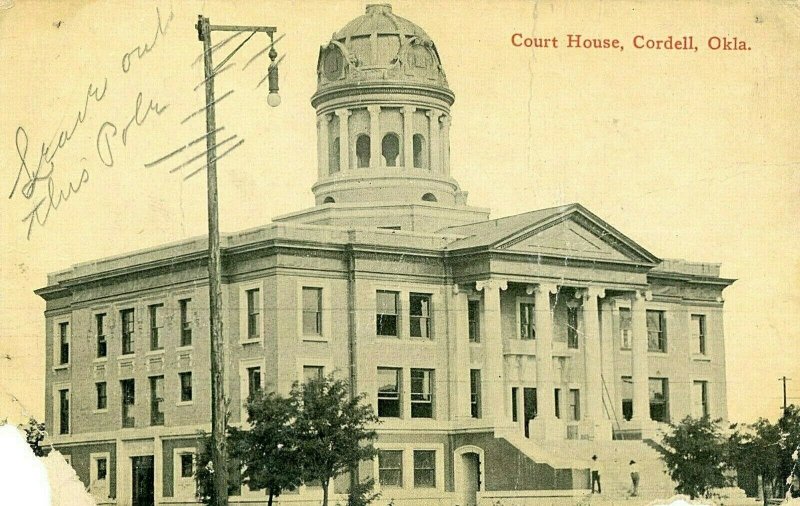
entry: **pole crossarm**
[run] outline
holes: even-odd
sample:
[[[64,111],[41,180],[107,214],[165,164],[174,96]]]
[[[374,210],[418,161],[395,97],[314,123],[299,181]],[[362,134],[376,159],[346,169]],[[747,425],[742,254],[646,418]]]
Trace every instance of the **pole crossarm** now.
[[[265,32],[271,35],[277,30],[276,27],[266,26],[253,26],[231,25],[209,25],[209,31],[233,31],[248,32],[252,31],[261,32]]]

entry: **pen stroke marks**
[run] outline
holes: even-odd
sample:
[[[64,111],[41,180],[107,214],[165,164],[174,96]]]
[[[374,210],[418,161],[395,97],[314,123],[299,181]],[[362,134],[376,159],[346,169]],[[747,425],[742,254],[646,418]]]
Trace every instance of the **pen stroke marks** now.
[[[128,134],[131,128],[137,126],[142,126],[149,116],[151,111],[160,116],[167,108],[169,104],[161,106],[151,98],[145,107],[142,91],[137,94],[135,110],[122,131],[121,139],[122,145],[126,147],[128,143]],[[113,148],[111,139],[117,135],[118,129],[114,123],[106,120],[99,129],[96,141],[97,153],[102,163],[107,167],[112,167],[114,164]]]
[[[171,9],[166,22],[162,23],[160,10],[156,7],[157,19],[157,27],[152,42],[148,44],[146,43],[142,46],[137,46],[130,51],[124,54],[121,61],[121,66],[124,73],[129,71],[134,57],[139,60],[142,59],[155,48],[159,40],[166,36],[170,24],[174,18],[174,13]]]

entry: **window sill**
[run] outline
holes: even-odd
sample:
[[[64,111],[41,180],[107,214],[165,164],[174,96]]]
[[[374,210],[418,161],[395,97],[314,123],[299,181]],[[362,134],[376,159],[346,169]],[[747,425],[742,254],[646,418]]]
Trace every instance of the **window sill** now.
[[[176,347],[176,352],[192,351],[193,349],[193,345],[187,345],[185,346],[180,346]]]
[[[92,360],[93,363],[105,363],[108,361],[108,357],[107,356],[105,357],[97,357]]]
[[[151,350],[147,351],[145,355],[148,356],[163,355],[165,354],[165,350],[164,348],[160,348],[160,349]]]
[[[262,344],[262,340],[260,337],[258,338],[241,340],[240,343],[242,345],[258,344]]]
[[[103,414],[108,413],[108,409],[107,408],[105,409],[95,409],[91,412],[94,414]]]
[[[327,337],[318,335],[303,335],[300,339],[304,342],[321,342],[326,343],[330,341],[331,340]]]
[[[707,355],[701,354],[694,354],[692,355],[692,359],[693,361],[704,362],[711,362],[711,358]]]
[[[648,355],[651,356],[658,356],[663,357],[668,356],[669,353],[666,351],[656,351],[648,350]]]
[[[480,340],[471,340],[467,342],[471,345],[475,345],[478,346],[482,344]]]
[[[192,399],[189,401],[180,401],[176,403],[176,406],[190,406],[194,404]]]
[[[120,355],[116,357],[118,361],[127,360],[133,360],[135,357],[135,353],[130,353],[126,354]]]
[[[60,364],[52,367],[54,371],[64,370],[68,370],[70,366],[70,364],[68,363],[66,364]]]

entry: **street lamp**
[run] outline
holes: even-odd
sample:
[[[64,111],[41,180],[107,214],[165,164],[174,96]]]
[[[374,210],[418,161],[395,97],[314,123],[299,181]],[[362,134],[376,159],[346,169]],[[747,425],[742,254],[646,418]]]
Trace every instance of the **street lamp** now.
[[[278,66],[275,60],[277,53],[272,45],[269,54],[271,62],[268,69],[268,81],[269,91],[267,99],[268,106],[275,107],[280,106],[281,100],[280,96],[278,93],[279,89],[278,82]]]

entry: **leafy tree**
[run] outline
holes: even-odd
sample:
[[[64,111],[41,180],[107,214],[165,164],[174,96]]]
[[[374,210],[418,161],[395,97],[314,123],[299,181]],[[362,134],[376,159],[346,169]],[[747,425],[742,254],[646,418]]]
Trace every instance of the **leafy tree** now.
[[[782,417],[778,420],[777,425],[781,435],[779,445],[779,474],[780,478],[779,482],[782,486],[781,493],[785,493],[786,481],[794,471],[795,475],[800,471],[796,466],[797,457],[795,452],[800,450],[800,406],[792,404],[788,406],[784,411]]]
[[[362,482],[352,484],[348,496],[347,506],[366,506],[379,498],[381,494],[373,492],[374,484],[374,479],[370,478]]]
[[[195,481],[197,486],[196,491],[197,498],[204,504],[213,506],[217,504],[217,496],[214,484],[214,471],[212,459],[212,449],[213,445],[211,436],[205,433],[201,433],[199,437],[198,451],[195,460]],[[230,460],[229,465],[228,497],[237,491],[240,482],[236,478],[239,476],[240,470],[235,460]],[[228,437],[230,437],[231,428],[228,428]]]
[[[40,442],[43,441],[46,436],[45,424],[37,421],[34,417],[30,417],[28,423],[23,428],[26,434],[26,439],[35,456],[40,457],[45,456],[45,450],[40,446]]]
[[[760,418],[756,423],[742,426],[733,426],[734,431],[729,438],[728,463],[741,473],[750,472],[761,477],[765,490],[763,497],[765,506],[768,502],[767,487],[775,490],[780,478],[780,450],[781,432],[779,427],[771,423],[766,419]]]
[[[718,420],[712,421],[708,417],[698,418],[687,417],[677,424],[670,424],[671,432],[663,438],[663,447],[659,450],[673,480],[678,483],[676,490],[680,493],[687,494],[693,499],[706,496],[711,488],[721,487],[725,485],[725,478],[723,474],[725,467],[724,461],[726,454],[727,444],[721,433]]]
[[[304,481],[318,480],[323,488],[323,506],[328,506],[328,487],[332,479],[358,466],[360,461],[373,458],[377,453],[372,443],[378,434],[367,426],[379,422],[371,406],[363,403],[364,394],[351,397],[347,384],[343,381],[330,376],[311,380],[303,384],[295,384],[292,389],[291,398],[296,403],[297,417],[295,425],[297,432],[299,454],[302,462]]]

